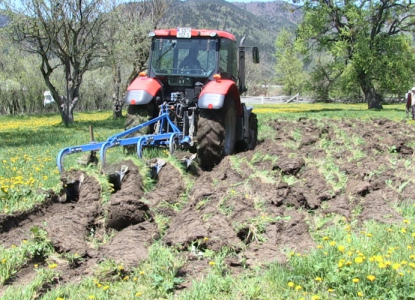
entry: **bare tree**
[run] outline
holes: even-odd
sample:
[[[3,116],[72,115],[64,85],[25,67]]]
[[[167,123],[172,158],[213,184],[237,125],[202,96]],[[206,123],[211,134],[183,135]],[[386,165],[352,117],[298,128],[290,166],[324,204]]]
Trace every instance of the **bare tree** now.
[[[113,75],[113,104],[115,117],[120,117],[123,105],[122,96],[129,84],[146,66],[150,51],[150,40],[148,36],[149,32],[158,27],[161,21],[167,12],[171,4],[171,0],[139,0],[141,1],[132,2],[118,6],[112,13],[112,25],[110,30],[107,34],[112,37],[112,44],[106,48],[108,56],[107,62],[110,64]],[[128,65],[126,73],[121,71],[122,65]]]
[[[98,64],[103,57],[103,49],[108,40],[103,38],[108,25],[108,13],[111,8],[106,0],[5,0],[4,4],[11,22],[10,29],[13,39],[23,45],[25,51],[38,54],[41,58],[40,69],[46,84],[50,90],[59,108],[63,122],[67,125],[74,122],[73,112],[79,100],[83,74]],[[52,73],[63,69],[66,83],[66,90],[63,96],[59,92],[56,83],[52,82]]]

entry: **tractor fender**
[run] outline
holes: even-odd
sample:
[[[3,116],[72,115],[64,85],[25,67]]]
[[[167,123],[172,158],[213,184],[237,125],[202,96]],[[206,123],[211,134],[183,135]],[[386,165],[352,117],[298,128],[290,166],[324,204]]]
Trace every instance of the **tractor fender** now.
[[[223,108],[222,107],[226,98],[232,99],[235,103],[235,107],[237,116],[240,117],[243,115],[239,92],[237,87],[234,81],[227,79],[215,79],[217,80],[210,81],[203,89],[199,97],[198,102],[198,107],[204,109],[218,109]]]
[[[128,86],[126,94],[124,98],[124,103],[128,105],[141,105],[148,104],[155,96],[161,88],[161,84],[155,79],[146,77],[144,76],[140,76],[133,80],[129,86]]]

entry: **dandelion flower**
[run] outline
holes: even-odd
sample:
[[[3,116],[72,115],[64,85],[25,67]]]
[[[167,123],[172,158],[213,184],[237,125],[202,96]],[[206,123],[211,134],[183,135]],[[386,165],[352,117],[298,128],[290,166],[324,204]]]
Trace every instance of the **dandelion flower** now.
[[[334,289],[330,288],[326,291],[328,291],[330,293],[334,292]]]
[[[392,268],[395,270],[397,270],[402,266],[398,263],[394,263],[392,266]]]
[[[323,236],[323,240],[325,240],[325,241],[330,239],[328,238],[330,237],[325,236],[324,238]]]
[[[359,292],[356,294],[360,297],[364,296],[363,295],[363,293],[361,292]]]
[[[215,262],[214,261],[210,261],[209,264],[210,266],[214,266],[215,264]]]
[[[290,287],[294,287],[295,286],[294,282],[288,282],[287,286],[288,285]]]
[[[316,295],[314,295],[310,298],[313,300],[319,300],[320,298],[320,296]]]
[[[103,287],[104,292],[105,291],[109,289],[109,285],[107,285]]]
[[[344,252],[345,251],[345,247],[341,245],[340,246],[339,244],[338,249],[340,252]]]
[[[355,259],[355,263],[359,264],[363,263],[363,258],[359,256],[360,257],[356,257]]]
[[[322,281],[322,278],[321,277],[317,277],[316,276],[315,281],[320,282]]]
[[[318,249],[322,249],[324,247],[322,245],[318,245],[317,247]]]
[[[335,246],[336,244],[336,242],[335,241],[331,241],[329,244],[331,245],[329,246]]]
[[[410,222],[411,221],[406,219],[402,221],[406,224],[409,224]]]
[[[376,277],[373,275],[369,275],[366,277],[369,281],[373,282],[374,281]]]
[[[354,283],[358,283],[359,281],[359,279],[357,278],[353,278],[352,281]]]
[[[137,297],[141,296],[143,294],[140,292],[138,292],[134,295]]]
[[[57,267],[57,265],[58,264],[54,263],[49,265],[48,266],[49,269],[53,269]]]
[[[298,284],[295,288],[295,290],[300,290],[303,288],[299,285]]]
[[[138,274],[143,275],[146,273],[144,271],[139,271],[141,272]]]

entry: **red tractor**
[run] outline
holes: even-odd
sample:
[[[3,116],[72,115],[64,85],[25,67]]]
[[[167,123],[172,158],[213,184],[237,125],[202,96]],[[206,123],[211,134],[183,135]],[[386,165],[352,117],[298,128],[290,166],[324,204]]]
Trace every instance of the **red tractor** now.
[[[142,73],[130,83],[124,101],[128,106],[126,130],[110,137],[104,142],[92,142],[86,145],[64,148],[58,153],[57,162],[59,172],[63,172],[63,158],[69,154],[88,151],[100,151],[101,164],[104,170],[106,152],[109,147],[124,146],[128,149],[134,148],[140,158],[144,147],[167,147],[172,154],[176,148],[187,149],[197,153],[200,166],[205,169],[210,169],[220,162],[222,158],[235,152],[254,149],[257,142],[257,118],[250,107],[241,102],[241,94],[246,91],[245,82],[245,53],[247,48],[251,50],[254,63],[259,63],[259,53],[257,47],[243,47],[243,38],[238,48],[234,35],[223,31],[181,28],[177,29],[156,30],[150,33],[152,39],[148,73]]]
[[[241,101],[241,94],[247,90],[245,86],[245,53],[248,48],[252,51],[253,63],[259,63],[258,47],[243,47],[243,38],[238,48],[235,36],[225,31],[183,28],[174,29],[156,30],[150,33],[152,40],[148,70],[147,74],[140,73],[139,77],[132,81],[128,89],[124,102],[128,105],[127,124],[127,129],[133,128],[140,123],[156,118],[160,113],[160,106],[164,103],[168,104],[173,122],[183,134],[175,144],[184,148],[197,149],[197,154],[201,167],[208,169],[219,163],[223,156],[229,155],[237,151],[253,149],[256,145],[257,139],[257,119],[251,107],[247,107]],[[168,124],[163,125],[159,122],[149,126],[143,133],[147,134],[158,133],[161,125],[165,127],[162,132],[170,132]]]

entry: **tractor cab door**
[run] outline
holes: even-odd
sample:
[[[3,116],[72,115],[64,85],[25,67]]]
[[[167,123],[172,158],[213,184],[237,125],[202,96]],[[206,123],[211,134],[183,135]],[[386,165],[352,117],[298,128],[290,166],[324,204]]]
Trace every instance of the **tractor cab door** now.
[[[236,81],[238,76],[237,71],[237,46],[236,42],[226,38],[222,38],[220,41],[219,62],[219,71],[222,77],[222,78],[229,79]]]

